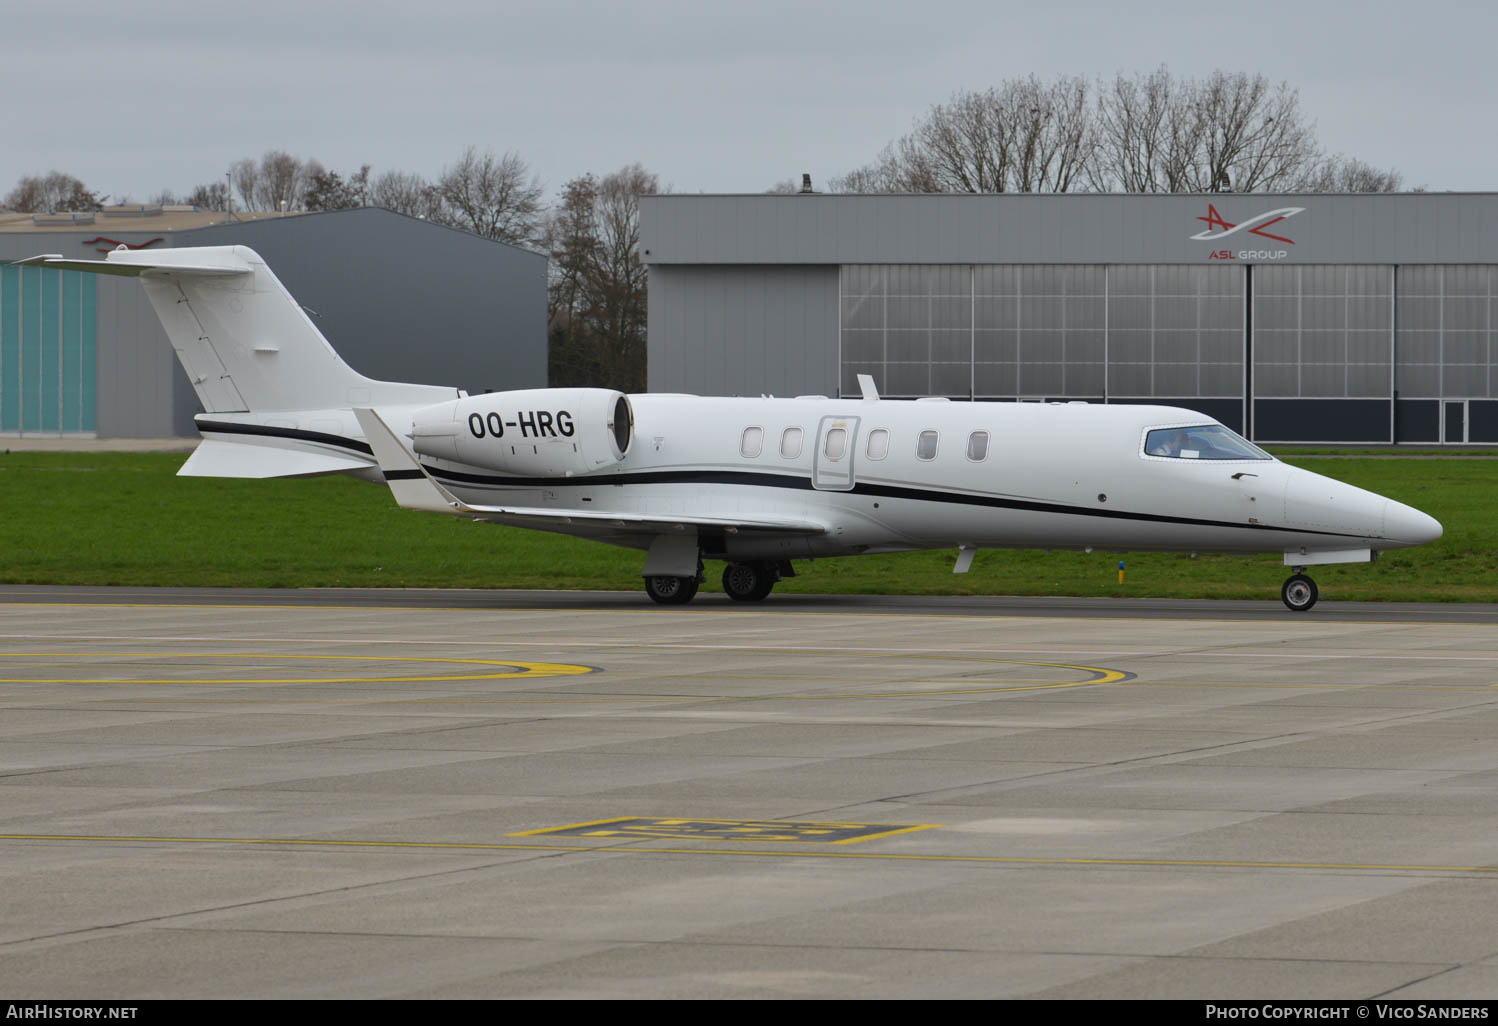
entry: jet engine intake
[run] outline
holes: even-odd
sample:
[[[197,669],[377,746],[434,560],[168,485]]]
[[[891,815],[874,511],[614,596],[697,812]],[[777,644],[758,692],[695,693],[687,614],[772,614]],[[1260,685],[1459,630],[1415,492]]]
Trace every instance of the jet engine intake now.
[[[470,396],[417,410],[412,417],[412,440],[415,453],[516,475],[569,476],[585,474],[620,462],[628,452],[633,439],[633,413],[627,396],[617,391],[592,388],[513,390]]]

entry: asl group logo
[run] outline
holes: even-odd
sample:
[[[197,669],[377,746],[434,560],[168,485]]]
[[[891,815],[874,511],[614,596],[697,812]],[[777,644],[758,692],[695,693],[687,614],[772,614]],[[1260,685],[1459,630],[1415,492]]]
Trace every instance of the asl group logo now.
[[[1303,212],[1306,208],[1292,207],[1280,208],[1264,212],[1238,223],[1228,222],[1217,210],[1214,204],[1209,203],[1207,215],[1195,218],[1207,224],[1208,228],[1189,237],[1195,241],[1218,241],[1240,233],[1244,233],[1288,245],[1295,245],[1294,240],[1284,235],[1271,233],[1267,229]],[[1268,250],[1213,250],[1207,259],[1223,260],[1271,261],[1285,258],[1290,251],[1284,249]]]

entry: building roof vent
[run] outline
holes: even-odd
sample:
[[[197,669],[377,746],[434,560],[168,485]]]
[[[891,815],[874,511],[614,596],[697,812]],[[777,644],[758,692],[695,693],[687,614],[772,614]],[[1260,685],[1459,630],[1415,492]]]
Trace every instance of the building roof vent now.
[[[130,217],[153,217],[162,215],[162,208],[159,204],[155,205],[141,204],[122,204],[100,208],[100,212],[107,218]]]
[[[808,173],[803,173],[802,178],[802,183],[798,194],[813,194],[811,175]]]
[[[31,219],[33,224],[39,226],[76,225],[86,225],[95,223],[95,212],[90,211],[86,212],[62,213],[33,213]]]

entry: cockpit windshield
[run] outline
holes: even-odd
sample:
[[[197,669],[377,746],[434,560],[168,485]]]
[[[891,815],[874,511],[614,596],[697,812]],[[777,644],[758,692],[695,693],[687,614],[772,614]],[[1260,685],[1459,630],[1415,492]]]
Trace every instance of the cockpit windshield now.
[[[1207,460],[1269,460],[1273,458],[1225,426],[1218,424],[1209,424],[1155,429],[1148,432],[1145,441],[1145,452],[1150,455],[1173,458]]]

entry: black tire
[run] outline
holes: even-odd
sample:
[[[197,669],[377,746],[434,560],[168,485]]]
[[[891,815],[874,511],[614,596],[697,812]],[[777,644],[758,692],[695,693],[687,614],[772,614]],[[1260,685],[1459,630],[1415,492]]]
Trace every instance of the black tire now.
[[[722,582],[725,593],[732,599],[739,601],[760,601],[767,597],[773,588],[776,578],[775,572],[771,566],[761,563],[728,563],[723,573]]]
[[[699,583],[696,577],[649,576],[644,578],[646,592],[652,600],[660,604],[672,605],[685,604],[691,601],[698,591]]]
[[[1295,574],[1286,580],[1282,588],[1282,600],[1288,609],[1295,612],[1306,612],[1316,604],[1319,594],[1316,584],[1310,577],[1303,574]]]

